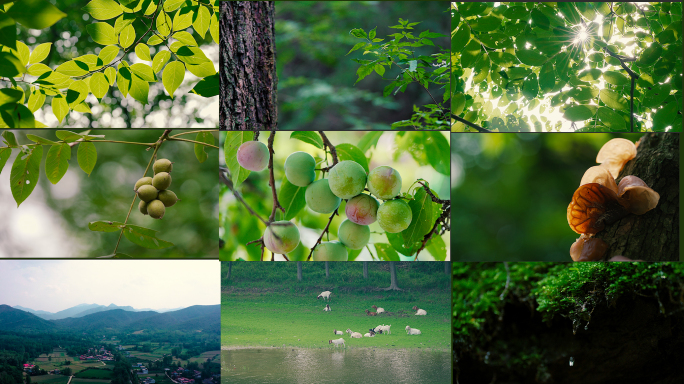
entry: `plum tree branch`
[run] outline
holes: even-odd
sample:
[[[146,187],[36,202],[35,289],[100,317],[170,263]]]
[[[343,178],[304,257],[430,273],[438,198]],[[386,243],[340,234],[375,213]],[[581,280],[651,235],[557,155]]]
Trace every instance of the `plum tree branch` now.
[[[273,147],[276,130],[274,125],[274,129],[271,132],[268,141],[269,158],[269,162],[268,166],[270,175],[269,184],[272,190],[273,206],[271,214],[269,217],[269,223],[274,221],[277,209],[280,209],[284,214],[285,212],[284,208],[280,204],[277,194],[275,183],[274,171],[273,166],[273,158],[274,152]]]
[[[452,118],[470,127],[475,129],[479,132],[484,133],[488,133],[492,131],[490,131],[477,125],[466,120],[454,114],[452,114]]]
[[[228,171],[226,168],[220,167],[219,172],[219,180],[225,185],[229,188],[235,197],[240,203],[244,205],[247,210],[254,216],[267,225],[269,223],[264,219],[257,213],[249,205],[234,187],[233,183],[230,179],[226,177],[226,172]]]
[[[434,224],[430,231],[424,236],[421,246],[417,251],[414,260],[417,261],[420,252],[424,250],[428,242],[434,235],[441,226],[440,236],[448,230],[450,230],[450,208],[451,202],[450,200],[440,199],[430,190],[429,186],[419,179],[418,183],[424,188],[426,192],[431,198],[433,202],[442,205],[442,214],[436,219]]]
[[[321,243],[324,236],[328,231],[331,224],[331,223],[336,215],[340,215],[338,213],[339,208],[337,208],[331,215],[326,226],[317,241],[311,249],[306,261],[309,261],[312,257],[312,255],[316,247]]]

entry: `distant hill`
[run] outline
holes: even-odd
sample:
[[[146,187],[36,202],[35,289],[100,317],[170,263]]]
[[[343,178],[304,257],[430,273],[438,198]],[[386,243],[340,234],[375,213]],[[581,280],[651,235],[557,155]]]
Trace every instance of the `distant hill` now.
[[[0,309],[0,330],[6,330],[30,332],[55,331],[96,332],[101,331],[132,332],[144,329],[163,330],[201,331],[211,333],[220,332],[220,305],[202,306],[193,306],[175,311],[160,313],[153,311],[133,311],[121,309],[127,307],[119,307],[82,316],[55,320],[44,320],[31,313],[1,304]]]
[[[149,308],[141,309],[137,309],[130,306],[118,306],[112,303],[108,306],[97,304],[80,304],[55,313],[39,310],[35,310],[19,306],[15,306],[13,307],[33,314],[45,320],[54,320],[65,319],[70,317],[75,318],[82,317],[90,314],[117,309],[122,309],[126,311],[140,312],[149,311],[154,311],[160,313],[178,310],[181,308],[171,309],[166,309],[154,310]]]
[[[40,332],[51,331],[55,329],[56,325],[49,321],[42,319],[31,313],[16,309],[7,305],[0,305],[0,330],[23,332]]]

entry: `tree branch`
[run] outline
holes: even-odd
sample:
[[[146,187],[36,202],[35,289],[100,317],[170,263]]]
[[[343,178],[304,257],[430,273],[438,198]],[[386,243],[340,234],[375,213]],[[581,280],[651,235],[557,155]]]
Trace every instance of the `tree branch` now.
[[[442,205],[442,214],[436,219],[434,224],[430,231],[424,236],[421,246],[417,251],[414,260],[417,261],[420,252],[424,250],[429,240],[433,237],[440,225],[442,225],[440,235],[446,232],[446,230],[450,228],[450,209],[451,201],[440,199],[434,195],[428,186],[424,182],[419,180],[418,183],[424,188],[426,192],[431,198],[433,202]]]
[[[321,170],[325,172],[332,168],[332,167],[338,163],[338,158],[335,146],[331,143],[323,131],[319,131],[324,143],[324,149],[325,151],[327,147],[330,151],[331,155],[333,159],[333,165],[329,167],[321,169]]]
[[[270,175],[269,184],[272,190],[273,206],[271,214],[268,221],[270,223],[274,221],[277,209],[280,209],[284,214],[285,212],[284,208],[280,204],[278,199],[277,194],[275,183],[273,164],[273,158],[274,152],[273,148],[275,133],[275,126],[270,135],[268,140],[269,158],[269,162],[268,166]]]
[[[220,167],[219,172],[219,180],[225,185],[229,188],[237,200],[244,205],[247,210],[254,216],[256,217],[265,224],[268,225],[268,222],[252,209],[235,188],[231,180],[226,177],[227,168]]]
[[[309,261],[312,257],[312,255],[316,247],[321,243],[324,236],[328,231],[332,221],[336,215],[338,215],[338,208],[332,213],[326,226],[317,241],[311,249],[306,261]]]
[[[473,128],[482,133],[488,133],[492,131],[490,131],[481,127],[462,118],[454,114],[452,114],[452,118],[472,128]]]

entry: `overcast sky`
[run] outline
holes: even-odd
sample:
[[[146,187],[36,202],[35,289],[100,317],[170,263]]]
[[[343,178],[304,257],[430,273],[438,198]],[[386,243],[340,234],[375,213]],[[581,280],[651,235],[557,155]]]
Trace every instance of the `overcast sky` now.
[[[157,309],[186,307],[194,305],[211,305],[220,304],[220,265],[219,261],[199,260],[75,260],[71,261],[55,260],[0,260],[0,303],[12,306],[18,305],[36,310],[55,312],[69,308],[83,303],[90,304],[129,306],[139,309],[146,308]]]

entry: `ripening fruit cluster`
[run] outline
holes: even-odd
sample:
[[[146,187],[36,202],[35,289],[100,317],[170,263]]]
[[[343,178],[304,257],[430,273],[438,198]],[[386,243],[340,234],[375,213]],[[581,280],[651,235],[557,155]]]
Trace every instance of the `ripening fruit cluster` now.
[[[347,219],[342,222],[338,230],[339,241],[323,242],[314,249],[313,256],[314,261],[348,261],[348,248],[356,250],[364,248],[370,239],[369,225],[377,221],[381,228],[388,233],[399,233],[408,228],[412,220],[412,211],[408,204],[400,199],[394,199],[401,193],[402,181],[400,174],[394,169],[388,166],[378,166],[366,175],[365,169],[355,161],[347,160],[339,162],[331,169],[327,178],[314,181],[316,164],[315,159],[307,152],[294,152],[288,156],[284,164],[286,179],[295,186],[306,187],[305,198],[307,206],[316,213],[330,214],[338,208],[342,200],[347,200],[345,211]],[[300,237],[297,227],[289,221],[279,221],[270,224],[265,230],[263,238],[265,247],[274,253],[283,254],[293,251],[299,243]],[[255,171],[262,171],[268,166],[269,154],[267,146],[257,141],[243,143],[237,153],[237,161],[243,168]],[[371,194],[363,193],[366,186]],[[383,200],[382,205],[377,199]]]
[[[164,216],[166,207],[171,207],[179,200],[174,192],[168,189],[171,184],[172,180],[170,173],[173,167],[172,163],[167,159],[158,159],[153,165],[154,177],[143,177],[136,182],[134,189],[140,199],[139,208],[140,212],[145,215],[149,215],[155,219],[160,219]]]

